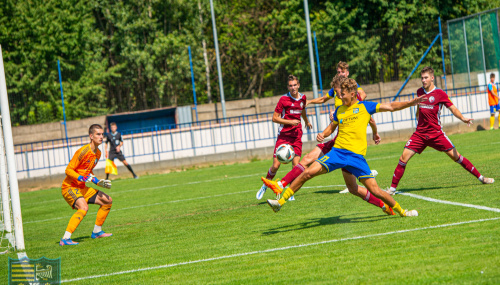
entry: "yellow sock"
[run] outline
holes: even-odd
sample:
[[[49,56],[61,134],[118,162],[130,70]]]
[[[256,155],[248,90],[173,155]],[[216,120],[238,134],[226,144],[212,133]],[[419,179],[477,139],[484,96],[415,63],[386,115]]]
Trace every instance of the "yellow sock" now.
[[[109,212],[112,205],[102,205],[99,209],[97,213],[96,222],[94,223],[98,226],[102,226]]]
[[[290,197],[294,195],[294,190],[291,189],[291,188],[287,188],[289,189],[286,189],[282,196],[282,198],[277,201],[281,204],[279,205],[283,205]]]
[[[81,210],[77,210],[77,211],[71,218],[68,224],[66,231],[72,233],[74,232],[80,223],[86,215],[87,211]]]
[[[396,204],[392,207],[394,211],[398,212],[400,215],[401,216],[405,216],[405,210],[402,209],[398,202],[396,202]]]
[[[491,116],[490,119],[490,128],[493,128],[494,127],[495,117],[496,116]],[[499,119],[500,121],[500,116]]]

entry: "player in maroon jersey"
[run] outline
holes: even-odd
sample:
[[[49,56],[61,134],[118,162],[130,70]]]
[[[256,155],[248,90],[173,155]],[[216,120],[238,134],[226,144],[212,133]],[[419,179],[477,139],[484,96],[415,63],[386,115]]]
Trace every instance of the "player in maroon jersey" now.
[[[302,152],[302,133],[301,117],[302,117],[308,129],[312,129],[312,125],[308,120],[305,109],[306,105],[306,96],[298,92],[300,85],[298,78],[292,75],[288,75],[288,88],[289,92],[281,97],[275,109],[272,120],[275,123],[280,124],[278,131],[278,135],[274,150],[273,163],[268,172],[266,178],[273,179],[281,164],[276,157],[275,153],[278,146],[282,144],[288,144],[292,146],[296,155],[292,161],[293,166],[297,165],[300,160]],[[261,199],[267,189],[267,187],[264,183],[256,195],[257,199]]]
[[[473,119],[465,118],[457,108],[453,104],[446,93],[442,90],[435,87],[434,82],[434,70],[430,67],[424,67],[421,72],[421,79],[423,86],[417,90],[417,96],[426,95],[427,101],[419,104],[417,111],[418,124],[416,130],[407,142],[394,173],[391,185],[387,192],[394,195],[399,182],[403,175],[408,162],[415,153],[421,153],[428,146],[445,153],[452,159],[476,177],[484,184],[490,184],[495,182],[493,178],[483,177],[470,161],[466,158],[459,154],[455,147],[442,129],[440,118],[441,110],[443,106],[447,107],[452,113],[457,118],[469,126],[472,124]]]

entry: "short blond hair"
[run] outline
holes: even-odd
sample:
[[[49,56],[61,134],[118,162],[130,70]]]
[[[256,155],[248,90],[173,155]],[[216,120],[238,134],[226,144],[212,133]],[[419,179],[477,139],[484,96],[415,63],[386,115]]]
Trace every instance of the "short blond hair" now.
[[[346,79],[346,77],[342,75],[338,74],[336,74],[333,78],[330,84],[331,88],[337,88],[341,86],[342,81]]]
[[[356,93],[357,89],[357,82],[353,79],[351,78],[347,78],[341,82],[341,90],[349,93],[353,93],[352,92]]]

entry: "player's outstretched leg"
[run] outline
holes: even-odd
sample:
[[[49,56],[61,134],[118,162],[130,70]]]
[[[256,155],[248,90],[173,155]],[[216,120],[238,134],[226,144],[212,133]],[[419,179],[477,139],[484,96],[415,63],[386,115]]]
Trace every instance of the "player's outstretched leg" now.
[[[404,148],[403,153],[400,158],[397,166],[394,172],[392,180],[391,186],[387,191],[390,195],[394,195],[396,193],[398,185],[405,172],[406,166],[409,161],[413,156],[416,152],[413,150],[406,148]]]
[[[113,235],[110,233],[106,233],[102,230],[102,226],[106,219],[108,215],[112,205],[112,198],[103,192],[99,191],[95,200],[95,204],[100,205],[97,215],[95,224],[94,229],[91,235],[92,239],[108,237]]]
[[[346,187],[345,189],[339,192],[339,194],[342,194],[351,193],[351,190],[350,192],[349,187]],[[378,171],[376,170],[371,170],[371,176],[372,174],[374,178],[375,177],[378,175]]]
[[[374,195],[388,205],[395,211],[399,213],[400,216],[407,217],[414,216],[418,216],[418,212],[415,210],[406,210],[402,209],[398,202],[397,202],[387,193],[381,190],[378,185],[374,178],[366,178],[361,180],[370,193]]]
[[[76,245],[79,243],[71,241],[71,236],[73,232],[74,232],[86,215],[88,210],[88,206],[84,198],[83,197],[81,198],[76,200],[74,206],[76,210],[77,208],[77,212],[71,217],[65,232],[62,239],[60,241],[60,246],[69,245]]]
[[[494,179],[485,177],[482,175],[480,173],[469,160],[458,153],[454,147],[453,149],[446,152],[447,155],[457,163],[459,164],[465,169],[473,175],[481,182],[484,184],[490,184],[494,183]]]
[[[348,191],[352,194],[359,197],[365,201],[378,207],[382,209],[385,214],[390,215],[395,215],[391,207],[386,204],[381,200],[370,193],[366,188],[359,186],[356,182],[356,177],[348,171],[344,170],[342,172]]]
[[[267,202],[274,212],[278,212],[288,199],[294,195],[303,185],[307,181],[314,177],[328,172],[326,170],[319,162],[314,162],[310,167],[305,170],[302,174],[293,181],[289,187],[283,193],[282,197],[278,200],[267,200]]]

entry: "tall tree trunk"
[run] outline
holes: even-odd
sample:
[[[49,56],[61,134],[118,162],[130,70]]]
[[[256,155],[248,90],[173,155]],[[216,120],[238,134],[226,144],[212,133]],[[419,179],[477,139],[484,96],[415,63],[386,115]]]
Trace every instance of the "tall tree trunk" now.
[[[201,4],[200,0],[198,0],[199,15],[201,27],[202,44],[203,48],[203,53],[206,69],[207,90],[208,103],[212,103],[211,89],[210,80],[210,71],[207,53],[206,42],[203,36],[203,24],[202,11]]]

